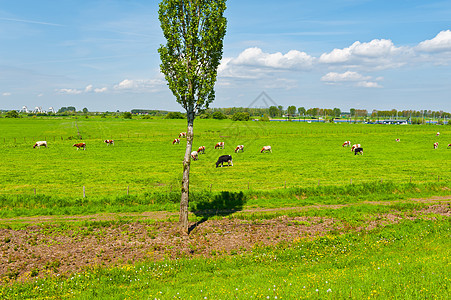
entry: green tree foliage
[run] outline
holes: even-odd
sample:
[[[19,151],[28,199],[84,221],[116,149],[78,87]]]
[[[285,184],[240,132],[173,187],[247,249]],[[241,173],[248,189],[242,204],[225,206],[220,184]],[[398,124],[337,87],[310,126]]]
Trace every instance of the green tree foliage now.
[[[163,34],[166,40],[166,45],[161,45],[158,51],[160,55],[161,63],[160,68],[166,79],[169,87],[179,104],[186,110],[187,118],[187,144],[183,164],[183,173],[180,212],[180,225],[183,232],[188,233],[189,178],[190,162],[193,139],[193,125],[196,114],[202,113],[215,98],[214,86],[217,78],[217,69],[222,58],[223,50],[223,41],[226,31],[226,19],[224,15],[226,4],[226,0],[214,0],[210,1],[200,0],[162,0],[159,5],[159,18]]]
[[[299,115],[305,116],[306,112],[306,109],[303,107],[299,107],[298,110]]]
[[[12,110],[8,111],[5,115],[6,118],[18,118],[20,117],[19,113],[15,110]]]
[[[219,119],[217,120],[227,119],[227,116],[221,112],[219,111],[217,111],[213,113],[212,116],[213,119]]]
[[[269,113],[270,117],[277,117],[279,114],[279,109],[275,106],[270,106],[269,109]]]
[[[287,114],[290,114],[288,115],[293,116],[296,112],[296,107],[294,106],[288,106],[287,110]]]
[[[123,116],[124,119],[132,119],[132,115],[131,112],[124,112],[122,116]]]
[[[235,121],[247,121],[251,118],[250,117],[249,113],[245,112],[239,112],[237,113],[236,113],[232,116],[232,120]]]
[[[165,117],[165,119],[185,119],[185,116],[180,112],[169,112]]]
[[[68,106],[70,107],[61,107],[58,111],[58,113],[62,113],[71,112],[75,113],[76,112],[76,108],[72,106]]]

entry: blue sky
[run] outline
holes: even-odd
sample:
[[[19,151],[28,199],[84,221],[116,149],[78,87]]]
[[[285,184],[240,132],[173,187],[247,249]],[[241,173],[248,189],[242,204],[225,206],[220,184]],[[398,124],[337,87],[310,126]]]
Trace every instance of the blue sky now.
[[[301,107],[338,108],[345,112],[351,108],[372,110],[405,109],[425,109],[451,111],[451,1],[381,0],[340,0],[306,1],[228,0],[226,15],[228,23],[222,64],[219,69],[214,107],[249,106],[264,91],[277,105]],[[25,105],[30,109],[39,106],[46,110],[50,107],[74,106],[79,110],[86,106],[90,111],[126,111],[135,108],[182,110],[168,89],[159,69],[158,46],[165,42],[160,29],[157,12],[159,1],[139,0],[0,0],[0,109],[19,109]],[[256,101],[253,106],[264,107],[264,103]]]

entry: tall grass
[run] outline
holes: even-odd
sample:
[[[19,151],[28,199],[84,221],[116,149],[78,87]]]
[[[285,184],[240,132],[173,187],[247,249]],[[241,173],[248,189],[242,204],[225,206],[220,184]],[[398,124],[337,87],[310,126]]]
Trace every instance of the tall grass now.
[[[338,186],[324,186],[304,188],[298,187],[262,191],[254,190],[247,190],[239,192],[222,191],[218,192],[206,190],[202,191],[195,191],[190,193],[190,210],[194,212],[199,211],[213,211],[217,213],[255,208],[295,207],[311,205],[331,205],[357,203],[364,201],[385,201],[406,199],[410,197],[426,197],[434,195],[448,195],[449,191],[447,185],[443,183],[434,183],[416,184],[412,183],[402,184],[373,182],[369,183]],[[39,195],[0,195],[0,218],[9,218],[21,216],[52,215],[71,215],[104,213],[158,211],[163,210],[175,213],[179,209],[180,191],[166,192],[156,191],[139,195],[84,197],[70,197]]]

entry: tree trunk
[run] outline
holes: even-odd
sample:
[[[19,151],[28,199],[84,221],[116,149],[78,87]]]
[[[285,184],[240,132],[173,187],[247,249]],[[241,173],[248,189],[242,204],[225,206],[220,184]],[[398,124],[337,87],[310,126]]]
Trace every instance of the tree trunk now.
[[[187,113],[188,120],[188,124],[186,138],[187,139],[186,150],[183,162],[183,173],[181,195],[180,210],[179,223],[182,233],[188,234],[188,218],[189,196],[189,174],[190,168],[191,156],[193,137],[193,129],[194,113]]]

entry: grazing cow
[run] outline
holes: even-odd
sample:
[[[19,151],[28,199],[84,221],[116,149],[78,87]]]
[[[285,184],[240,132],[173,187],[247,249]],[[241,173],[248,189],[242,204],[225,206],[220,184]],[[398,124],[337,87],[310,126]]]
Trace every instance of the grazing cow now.
[[[235,153],[236,153],[241,150],[243,153],[244,151],[244,145],[238,145],[235,149]]]
[[[179,134],[179,138],[186,138],[186,132],[182,132],[180,133]]]
[[[86,147],[86,144],[82,142],[81,143],[77,143],[73,145],[73,147],[77,147],[77,151],[78,150],[81,148],[83,148],[84,151]]]
[[[436,136],[439,136],[440,134],[440,132],[438,132],[437,131]]]
[[[355,144],[351,147],[351,151],[355,152],[354,151],[355,149],[361,147],[361,145],[359,144]]]
[[[37,141],[33,147],[34,148],[40,148],[40,146],[43,146],[47,148],[47,142],[45,141]]]
[[[351,146],[351,142],[349,141],[345,141],[342,145],[342,147],[344,147]]]
[[[198,161],[198,152],[197,151],[193,151],[192,153],[191,151],[191,158],[196,161],[197,159]]]
[[[219,142],[215,145],[215,149],[219,148],[224,149],[224,142]]]
[[[436,149],[437,149],[439,144],[440,143],[436,142],[433,144],[435,150]]]
[[[219,157],[217,163],[216,161],[216,166],[217,168],[220,164],[222,168],[223,167],[223,163],[228,163],[228,166],[233,166],[232,156],[230,155],[223,155]]]
[[[177,138],[173,140],[172,144],[179,144],[180,143],[180,139],[178,138]]]
[[[450,148],[451,146],[451,144],[448,144],[447,148]]]
[[[261,153],[265,152],[269,152],[268,151],[272,153],[272,151],[271,146],[263,146],[262,150],[261,148]]]
[[[114,145],[114,140],[108,139],[103,142],[105,143],[109,146],[110,145]]]
[[[398,138],[397,137],[396,142],[400,142],[400,139]]]
[[[205,154],[205,146],[200,146],[197,151],[199,154]]]
[[[359,147],[354,150],[355,155],[359,154],[363,155],[363,148]]]

